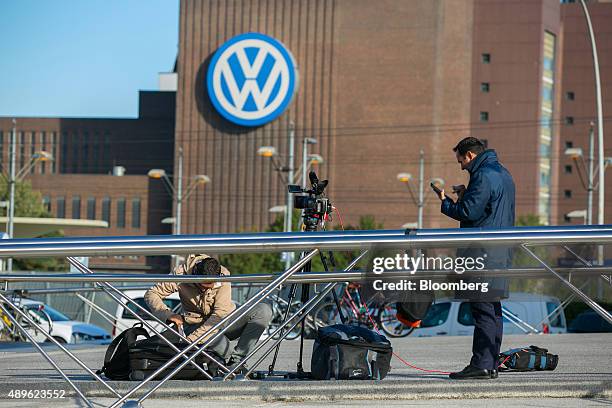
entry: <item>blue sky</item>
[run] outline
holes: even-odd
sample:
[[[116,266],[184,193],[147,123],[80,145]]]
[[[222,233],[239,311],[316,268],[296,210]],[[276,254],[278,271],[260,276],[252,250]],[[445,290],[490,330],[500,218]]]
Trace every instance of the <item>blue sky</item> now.
[[[2,0],[0,4],[0,116],[71,117],[137,117],[139,89],[157,89],[158,72],[171,71],[178,49],[178,22],[179,0]]]

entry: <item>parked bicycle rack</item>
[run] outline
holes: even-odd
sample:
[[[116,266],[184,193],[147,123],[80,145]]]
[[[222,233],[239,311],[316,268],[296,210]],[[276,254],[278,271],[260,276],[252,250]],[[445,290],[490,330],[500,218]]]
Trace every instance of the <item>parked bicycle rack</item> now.
[[[216,281],[239,282],[268,282],[259,291],[197,339],[182,350],[175,349],[178,353],[148,378],[135,385],[126,393],[122,395],[71,352],[43,330],[7,296],[8,291],[0,292],[0,308],[24,334],[41,354],[68,383],[89,407],[94,405],[43,348],[37,344],[22,325],[9,312],[9,308],[31,325],[36,328],[117,398],[111,407],[139,405],[188,364],[196,366],[207,378],[212,379],[207,372],[195,364],[194,359],[199,354],[206,354],[206,347],[217,339],[254,307],[285,283],[327,283],[321,291],[305,303],[267,338],[258,343],[255,349],[231,370],[219,363],[224,374],[223,380],[235,378],[234,372],[279,335],[249,370],[247,374],[252,372],[264,359],[334,288],[338,282],[357,281],[363,278],[362,272],[352,270],[370,249],[397,250],[464,247],[484,243],[519,248],[540,264],[541,268],[515,268],[486,271],[489,276],[556,278],[606,320],[612,324],[612,315],[590,298],[563,275],[600,276],[612,285],[612,267],[595,266],[570,249],[568,245],[582,244],[603,245],[612,244],[612,225],[594,226],[540,227],[507,228],[494,230],[464,229],[356,231],[301,233],[277,233],[123,237],[62,238],[8,240],[0,243],[0,257],[65,257],[81,273],[73,274],[0,275],[0,282],[5,282],[5,289],[9,282],[92,282],[118,303],[129,302],[164,328],[187,340],[173,329],[124,294],[108,282],[199,282]],[[237,275],[224,277],[214,277],[138,274],[96,274],[78,261],[75,256],[141,255],[163,255],[197,253],[219,254],[224,253],[292,252],[303,252],[302,257],[291,267],[280,274]],[[341,272],[320,272],[298,273],[308,261],[323,250],[361,250],[360,254]],[[580,268],[553,268],[532,250],[540,246],[561,246],[584,266]],[[427,270],[407,277],[404,271],[393,272],[388,275],[411,279],[440,278],[449,276],[448,271]],[[179,365],[134,401],[128,399],[181,358]],[[156,334],[160,332],[130,308],[125,309]]]

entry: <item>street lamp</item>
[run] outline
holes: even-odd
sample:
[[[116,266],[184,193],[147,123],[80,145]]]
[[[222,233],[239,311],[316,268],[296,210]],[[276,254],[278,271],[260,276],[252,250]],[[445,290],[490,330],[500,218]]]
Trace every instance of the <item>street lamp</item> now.
[[[178,174],[173,183],[164,169],[150,169],[147,174],[149,178],[156,179],[162,179],[169,194],[172,198],[175,204],[175,212],[173,234],[176,235],[181,235],[181,229],[182,204],[195,190],[198,186],[210,183],[211,179],[206,175],[201,174],[194,176],[187,186],[185,192],[183,192],[183,150],[180,146],[178,153]],[[175,266],[178,259],[179,258],[175,257]]]
[[[593,224],[592,210],[593,202],[593,195],[595,190],[602,187],[598,177],[597,183],[595,173],[602,174],[599,170],[599,162],[595,167],[594,152],[594,123],[591,121],[589,135],[589,153],[586,161],[584,155],[582,148],[576,147],[566,148],[564,152],[565,156],[569,157],[574,163],[580,180],[583,187],[587,192],[587,203],[586,212],[587,210],[586,224],[589,225]],[[612,164],[612,157],[606,157],[603,162],[603,171]]]
[[[413,177],[411,173],[406,172],[398,173],[396,177],[399,182],[406,184],[412,200],[418,209],[417,229],[421,229],[423,225],[423,213],[424,207],[427,201],[428,197],[425,197],[424,186],[424,154],[423,150],[420,150],[419,171],[419,182],[418,199],[415,195],[412,185],[412,181]],[[445,183],[443,179],[439,178],[433,178],[429,181],[441,189]]]
[[[22,181],[32,168],[39,162],[49,161],[53,160],[53,156],[49,153],[45,151],[39,151],[34,153],[27,164],[17,172],[16,169],[16,119],[12,119],[12,124],[13,126],[10,139],[10,165],[9,174],[7,179],[9,186],[9,201],[7,229],[7,234],[9,239],[14,238],[15,198],[15,185],[17,181]],[[7,268],[8,272],[12,272],[12,258],[7,258]],[[7,178],[3,173],[3,177]]]
[[[585,225],[587,224],[587,214],[588,214],[587,210],[574,210],[564,215],[567,221],[578,218],[582,218]]]

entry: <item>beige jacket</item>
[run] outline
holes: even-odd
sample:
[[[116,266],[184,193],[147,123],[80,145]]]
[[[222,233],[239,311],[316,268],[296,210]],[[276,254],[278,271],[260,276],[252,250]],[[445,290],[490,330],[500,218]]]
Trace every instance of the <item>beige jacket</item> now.
[[[193,341],[206,332],[236,308],[231,299],[231,283],[217,283],[213,289],[202,290],[197,284],[188,283],[160,282],[147,291],[144,298],[152,313],[162,321],[166,321],[173,313],[163,301],[167,296],[178,291],[186,324],[202,324],[195,331],[188,336],[189,341]],[[210,257],[204,254],[189,255],[184,264],[179,265],[174,271],[173,275],[191,275],[193,267],[198,261]],[[222,275],[228,275],[231,273],[222,265]],[[204,340],[215,332],[210,332]]]

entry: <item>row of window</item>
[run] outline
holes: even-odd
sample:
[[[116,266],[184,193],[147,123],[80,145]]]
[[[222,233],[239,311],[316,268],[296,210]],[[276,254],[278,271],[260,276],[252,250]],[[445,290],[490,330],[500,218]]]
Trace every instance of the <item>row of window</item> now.
[[[126,214],[127,200],[124,198],[119,198],[115,200],[116,221],[115,227],[120,228],[126,228]],[[141,227],[141,198],[134,198],[130,200],[131,204],[131,227],[137,229]],[[101,201],[101,219],[109,223],[109,228],[111,225],[112,201],[110,197],[104,197]],[[96,216],[97,199],[94,197],[88,197],[86,203],[86,219],[95,220]],[[73,196],[71,200],[72,202],[72,207],[71,219],[81,219],[81,196]],[[56,198],[56,214],[57,218],[66,218],[66,198],[62,196]],[[43,199],[43,203],[50,213],[51,208],[51,199],[46,195]]]
[[[27,132],[17,132],[16,139],[16,166],[18,171],[29,165],[32,158],[38,151],[45,151],[51,154],[54,159],[57,157],[57,136],[56,132],[52,132],[48,133],[44,131],[40,132],[33,131]],[[6,132],[0,131],[0,162],[8,161],[10,137],[10,132]],[[56,159],[48,162],[43,161],[34,166],[29,169],[30,174],[34,174],[36,169],[40,169],[40,174],[45,174],[48,167],[50,174],[55,174],[57,170]],[[6,140],[7,143],[6,150],[4,145]]]

